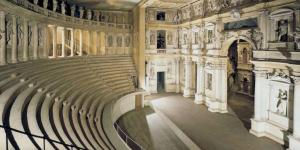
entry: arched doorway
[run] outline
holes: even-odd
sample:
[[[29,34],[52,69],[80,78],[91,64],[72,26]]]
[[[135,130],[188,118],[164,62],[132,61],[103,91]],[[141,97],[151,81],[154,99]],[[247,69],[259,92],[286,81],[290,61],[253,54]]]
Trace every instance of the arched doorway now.
[[[250,42],[243,39],[237,39],[231,43],[228,49],[228,88],[228,105],[233,111],[240,119],[243,123],[246,128],[249,129],[251,128],[251,123],[250,119],[254,113],[254,85],[253,66],[251,63],[253,47]]]

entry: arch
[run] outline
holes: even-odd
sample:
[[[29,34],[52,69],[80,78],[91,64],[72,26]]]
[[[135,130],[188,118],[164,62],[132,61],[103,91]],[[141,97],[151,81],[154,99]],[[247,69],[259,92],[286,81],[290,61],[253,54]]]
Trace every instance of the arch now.
[[[224,42],[223,43],[222,49],[220,49],[224,52],[224,56],[228,56],[228,51],[231,45],[236,41],[241,39],[244,40],[250,44],[253,50],[257,50],[257,47],[254,41],[245,36],[241,35],[238,36],[229,38],[229,39]]]

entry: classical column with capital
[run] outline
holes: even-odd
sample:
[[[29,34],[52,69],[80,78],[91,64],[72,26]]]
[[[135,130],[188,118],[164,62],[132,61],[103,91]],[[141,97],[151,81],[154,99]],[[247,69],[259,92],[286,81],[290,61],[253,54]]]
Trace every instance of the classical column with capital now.
[[[57,26],[53,26],[52,29],[52,39],[53,37],[52,41],[53,49],[52,48],[53,53],[52,57],[53,55],[53,58],[56,58],[57,56]]]
[[[180,93],[180,58],[176,58],[175,61],[176,73],[175,73],[176,87],[176,93]]]
[[[267,119],[268,115],[267,109],[268,110],[267,106],[269,95],[269,88],[267,87],[269,82],[267,78],[267,71],[257,70],[254,71],[255,75],[255,91],[254,110],[254,116],[251,120],[251,128],[250,133],[259,136],[260,134],[265,132],[265,127],[264,129],[265,124],[264,124]]]
[[[33,32],[32,30],[33,34],[33,59],[38,59],[38,42],[39,40],[38,35],[39,37],[38,32],[38,26],[37,22],[34,22],[33,25]]]
[[[70,56],[73,57],[74,55],[74,29],[72,29],[70,30],[71,34],[71,38],[70,45],[71,52]]]
[[[49,53],[48,50],[48,36],[49,32],[48,34],[48,28],[47,24],[43,24],[43,30],[42,28],[43,34],[43,38],[42,36],[43,40],[43,53],[42,57],[44,58],[48,58]]]
[[[28,37],[29,39],[28,32],[28,21],[24,16],[23,25],[23,40],[24,38],[23,45],[23,61],[28,61],[29,57],[29,51],[28,47],[29,41]]]
[[[12,48],[11,55],[12,63],[17,63],[17,20],[15,15],[11,15],[12,19]]]
[[[186,58],[184,62],[185,68],[185,79],[184,94],[183,96],[186,97],[191,97],[193,94],[191,87],[192,85],[191,80],[192,82],[192,62],[190,58]]]
[[[61,52],[61,57],[65,57],[65,29],[63,26],[61,29],[62,34],[61,32],[61,43],[62,47],[61,45],[62,54]]]
[[[0,65],[5,65],[7,63],[6,56],[6,34],[5,19],[5,13],[4,11],[0,11],[0,63],[1,63]]]
[[[205,75],[204,66],[205,66],[203,62],[199,61],[197,63],[197,91],[195,95],[195,101],[193,101],[197,104],[203,104],[204,100],[205,92]]]
[[[292,135],[288,136],[289,140],[289,150],[298,150],[300,147],[300,108],[300,77],[294,77],[294,99],[293,120],[293,131]]]
[[[83,54],[83,42],[82,35],[82,31],[83,30],[79,29],[79,56],[82,56]]]

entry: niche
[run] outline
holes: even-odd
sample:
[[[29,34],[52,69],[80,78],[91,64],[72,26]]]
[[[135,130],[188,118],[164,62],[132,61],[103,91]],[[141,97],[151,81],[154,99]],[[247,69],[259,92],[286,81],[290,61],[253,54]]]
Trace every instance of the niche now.
[[[157,49],[166,49],[166,31],[162,30],[158,30],[157,33]]]
[[[165,12],[160,11],[158,12],[157,13],[156,17],[157,21],[165,21]]]

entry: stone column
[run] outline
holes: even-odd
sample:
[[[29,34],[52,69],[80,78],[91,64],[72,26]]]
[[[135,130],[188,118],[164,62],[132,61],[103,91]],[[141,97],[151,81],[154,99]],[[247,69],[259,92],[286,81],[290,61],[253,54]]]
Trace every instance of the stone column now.
[[[43,8],[47,9],[48,5],[48,0],[44,0],[43,3]]]
[[[61,34],[61,38],[62,42],[61,40],[62,47],[61,51],[62,49],[62,52],[61,57],[65,57],[65,29],[63,26],[61,31],[62,33]]]
[[[52,35],[53,41],[52,39],[53,46],[53,50],[52,48],[53,54],[53,58],[56,58],[57,56],[57,26],[53,26],[52,28],[53,36]]]
[[[25,18],[24,17],[23,24],[23,35],[24,33],[23,38],[24,38],[23,45],[23,61],[28,61],[29,57],[29,53],[28,44],[29,40],[27,39],[29,38],[28,33],[28,20]]]
[[[269,97],[269,93],[270,93],[268,86],[269,86],[269,82],[267,78],[267,71],[257,70],[254,71],[255,75],[255,92],[254,111],[254,118],[251,119],[251,128],[250,133],[255,134],[253,135],[259,136],[266,131],[265,126],[266,126],[265,123],[267,119],[268,115],[268,110],[267,105]]]
[[[193,101],[197,104],[203,104],[204,100],[205,92],[205,78],[204,63],[199,61],[197,63],[197,91],[195,95],[195,101]]]
[[[70,56],[73,57],[74,55],[74,29],[69,30],[71,31],[71,37],[70,46],[71,52]]]
[[[5,13],[4,11],[0,11],[0,61],[1,65],[5,65],[7,63],[6,56],[6,35],[5,20]]]
[[[82,35],[82,31],[80,28],[79,30],[79,56],[82,56],[83,54],[83,49],[82,51],[83,45]]]
[[[175,73],[176,81],[176,93],[180,93],[180,58],[176,58],[175,60],[176,70],[176,75]]]
[[[12,49],[11,53],[12,51],[11,55],[12,63],[17,63],[17,22],[16,17],[15,15],[11,15],[12,19]]]
[[[186,97],[190,97],[192,96],[191,83],[192,73],[191,75],[192,69],[192,60],[191,62],[190,58],[186,58],[184,62],[185,66],[185,80],[184,95],[182,96]]]
[[[294,110],[293,119],[293,134],[289,136],[288,135],[289,141],[289,150],[298,150],[300,147],[300,108],[300,77],[295,77],[294,80],[294,107],[293,112]]]
[[[33,37],[33,59],[38,59],[38,39],[39,41],[38,36],[38,26],[37,22],[34,22],[33,25],[33,31],[32,29]]]
[[[49,53],[48,50],[48,29],[47,24],[44,24],[43,27],[43,58],[48,58]]]
[[[88,31],[89,41],[88,39],[87,46],[87,54],[90,55],[91,55],[92,45],[92,32],[90,31]]]

